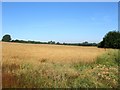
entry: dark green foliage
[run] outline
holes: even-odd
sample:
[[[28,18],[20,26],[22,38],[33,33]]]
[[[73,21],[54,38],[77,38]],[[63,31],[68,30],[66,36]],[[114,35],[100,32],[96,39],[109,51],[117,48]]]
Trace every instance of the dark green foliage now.
[[[90,43],[86,41],[82,43],[64,43],[66,42],[62,43],[59,42],[55,43],[57,42],[50,40],[52,41],[45,42],[35,41],[27,40],[29,41],[21,40],[17,40],[19,39],[13,40],[12,41],[10,35],[6,35],[4,36],[3,37],[2,41],[11,42],[24,43],[37,44],[52,44],[61,45],[65,45],[78,46],[97,46],[97,43]],[[120,40],[117,41],[120,42]]]
[[[11,41],[11,36],[7,34],[3,36],[2,41],[9,42]]]
[[[86,45],[90,44],[86,41],[82,43],[84,44],[82,45]]]
[[[98,47],[105,48],[113,48],[120,49],[120,32],[118,31],[111,31],[107,33],[103,39],[98,45]]]
[[[33,41],[28,40],[28,41],[23,40],[19,40],[15,39],[17,40],[12,40],[11,42],[23,43],[27,43],[36,44],[47,44],[47,42],[45,42]]]
[[[60,43],[59,42],[55,43],[59,45]]]
[[[98,45],[98,47],[103,48],[104,48],[104,44],[105,42],[103,37],[103,41],[101,41]]]
[[[48,44],[55,44],[55,41],[48,41]]]
[[[11,42],[24,43],[38,44],[51,44],[62,45],[66,45],[79,46],[97,46],[97,44],[95,43],[90,43],[86,42],[80,43],[61,43],[59,42],[55,43],[55,41],[42,42],[36,41],[31,41],[19,40],[15,39],[17,40],[12,40]]]

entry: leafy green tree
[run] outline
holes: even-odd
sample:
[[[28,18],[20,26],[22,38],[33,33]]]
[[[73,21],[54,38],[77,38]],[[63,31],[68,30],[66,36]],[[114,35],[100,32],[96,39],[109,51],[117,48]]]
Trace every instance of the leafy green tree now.
[[[48,41],[48,44],[55,44],[55,41]]]
[[[82,43],[84,46],[87,46],[89,43],[86,41]]]
[[[2,41],[9,42],[11,41],[11,36],[8,34],[7,34],[3,36]]]
[[[98,47],[105,48],[115,48],[120,49],[120,32],[118,31],[111,31],[107,33],[103,39],[98,45]]]
[[[120,49],[120,38],[119,39],[118,38],[114,44],[114,47]]]
[[[59,42],[55,43],[59,45],[60,43]]]

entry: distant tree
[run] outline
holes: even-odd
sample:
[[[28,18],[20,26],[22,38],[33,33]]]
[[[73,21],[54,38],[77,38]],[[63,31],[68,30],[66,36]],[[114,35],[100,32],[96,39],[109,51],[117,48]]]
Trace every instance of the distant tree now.
[[[63,45],[67,45],[68,44],[64,42]]]
[[[97,46],[97,43],[91,43],[91,46]]]
[[[11,41],[11,36],[8,34],[7,34],[3,36],[2,41],[9,42]]]
[[[55,44],[55,41],[52,41],[52,44]]]
[[[82,43],[82,45],[87,46],[89,43],[86,41]]]
[[[48,41],[48,44],[52,44],[52,41]]]
[[[12,42],[19,42],[19,40],[17,38],[16,40],[12,40]]]
[[[105,35],[103,39],[98,45],[98,47],[105,48],[115,48],[120,49],[120,32],[118,31],[111,31],[109,32]]]
[[[60,43],[59,42],[55,43],[59,45]]]
[[[55,41],[48,41],[48,44],[55,44]]]

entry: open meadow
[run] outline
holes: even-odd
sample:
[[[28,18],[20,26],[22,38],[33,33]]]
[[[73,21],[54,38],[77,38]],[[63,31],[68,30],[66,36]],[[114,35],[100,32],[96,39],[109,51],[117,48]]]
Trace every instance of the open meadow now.
[[[1,43],[2,43],[2,82],[3,88],[10,87],[15,88],[19,87],[20,88],[45,88],[43,87],[52,88],[69,88],[73,87],[90,88],[95,88],[99,87],[106,88],[116,88],[118,84],[118,61],[117,63],[118,55],[118,50],[108,49],[103,49],[95,47],[81,46],[77,46],[57,45],[37,44],[29,44],[15,43],[0,42]]]
[[[2,74],[0,74],[0,83],[2,83],[2,89],[17,89],[21,88],[30,89],[58,88],[70,88],[70,89],[74,88],[78,89],[85,88],[89,89],[105,88],[105,90],[109,88],[115,89],[115,90],[120,88],[120,75],[119,71],[120,67],[119,68],[120,60],[120,33],[118,25],[118,20],[120,20],[118,16],[120,9],[120,3],[117,2],[117,0],[114,0],[114,2],[109,2],[109,0],[105,0],[98,2],[97,0],[86,2],[78,0],[76,1],[72,0],[60,1],[55,0],[54,2],[50,0],[45,2],[37,0],[19,0],[19,2],[14,0],[4,0],[1,4],[1,24],[0,47],[0,59],[2,63],[0,65]]]

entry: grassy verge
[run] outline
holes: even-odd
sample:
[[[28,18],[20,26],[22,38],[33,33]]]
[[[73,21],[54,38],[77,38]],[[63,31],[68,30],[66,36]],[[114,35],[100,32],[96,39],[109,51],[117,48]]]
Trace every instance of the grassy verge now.
[[[118,84],[118,65],[119,59],[120,57],[118,53],[120,51],[116,50],[109,50],[111,51],[107,52],[104,54],[98,57],[97,58],[95,62],[94,63],[81,65],[82,64],[76,64],[75,67],[80,72],[82,76],[75,80],[77,82],[74,84],[76,87],[80,87],[87,88],[85,87],[92,88],[94,87],[99,88],[117,88]]]
[[[119,59],[120,57],[118,53],[120,51],[116,50],[110,50],[110,51],[98,57],[97,57],[95,62],[83,64],[84,63],[66,64],[62,65],[64,64],[49,63],[46,61],[39,63],[36,65],[31,64],[33,63],[24,62],[21,65],[11,64],[11,66],[3,66],[3,87],[12,87],[17,88],[15,87],[24,88],[117,88],[118,84],[118,65]]]

